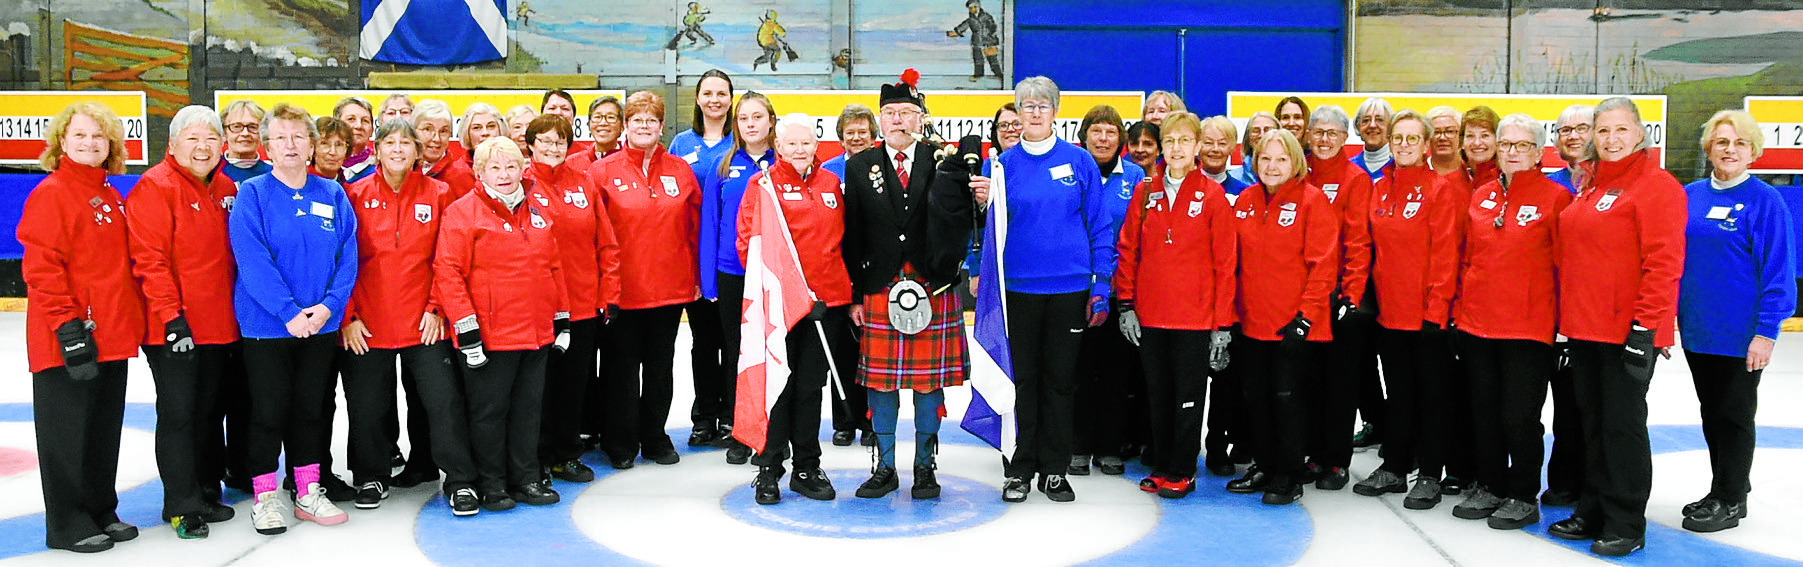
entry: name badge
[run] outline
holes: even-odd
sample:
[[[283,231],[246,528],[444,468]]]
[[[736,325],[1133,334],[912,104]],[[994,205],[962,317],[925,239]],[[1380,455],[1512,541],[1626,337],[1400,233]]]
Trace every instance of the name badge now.
[[[802,194],[795,192],[787,192],[782,194],[783,200],[788,201],[799,201],[803,199]]]
[[[1406,219],[1412,219],[1419,211],[1421,203],[1417,202],[1410,202],[1405,205],[1403,212],[1403,217]]]
[[[1062,164],[1049,169],[1050,178],[1056,180],[1064,179],[1073,176],[1073,172],[1072,167],[1068,164]]]
[[[1480,207],[1484,209],[1495,209],[1496,203],[1492,200],[1486,199],[1480,203]]]
[[[661,176],[660,179],[664,189],[664,193],[670,197],[674,197],[678,195],[679,191],[675,177],[671,176]]]
[[[699,157],[698,152],[692,152],[681,157],[687,162],[692,165],[699,161]]]
[[[310,212],[312,215],[327,219],[334,219],[335,210],[332,206],[315,201],[310,204]]]
[[[1733,210],[1729,207],[1723,206],[1715,206],[1710,209],[1706,217],[1709,220],[1726,220],[1730,211]]]

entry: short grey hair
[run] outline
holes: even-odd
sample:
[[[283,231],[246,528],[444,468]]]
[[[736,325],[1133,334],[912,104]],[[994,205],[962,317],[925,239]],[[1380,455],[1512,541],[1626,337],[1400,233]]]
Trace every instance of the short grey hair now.
[[[179,110],[171,121],[169,127],[169,146],[174,146],[180,133],[189,127],[198,124],[205,124],[223,138],[225,133],[219,114],[209,107],[198,105],[190,105]]]
[[[1426,116],[1429,121],[1442,117],[1447,117],[1452,118],[1456,124],[1461,121],[1462,113],[1457,109],[1448,105],[1434,106],[1426,112]]]
[[[1423,125],[1423,141],[1432,139],[1435,133],[1435,129],[1430,119],[1411,109],[1405,109],[1401,111],[1393,113],[1389,121],[1388,128],[1393,136],[1397,125],[1404,121],[1411,120]]]
[[[423,99],[416,104],[410,118],[416,126],[420,121],[428,119],[441,119],[451,123],[452,117],[447,103],[437,99]]]
[[[352,95],[342,98],[333,106],[332,116],[337,117],[342,116],[342,111],[345,107],[353,104],[362,108],[373,116],[376,113],[371,103],[359,96]]]
[[[1058,86],[1049,78],[1042,76],[1033,76],[1019,82],[1015,90],[1015,102],[1017,107],[1023,105],[1026,100],[1044,100],[1049,101],[1055,114],[1059,107],[1060,93]]]
[[[379,145],[380,141],[393,134],[400,133],[414,144],[417,153],[423,150],[415,126],[406,120],[395,119],[383,123],[375,130],[372,139],[374,144]]]
[[[1331,104],[1327,104],[1315,108],[1310,115],[1308,124],[1312,127],[1320,123],[1327,123],[1336,125],[1350,132],[1351,128],[1350,118],[1341,107]]]
[[[840,114],[835,129],[837,134],[842,138],[848,123],[858,120],[865,120],[873,132],[877,129],[877,120],[871,109],[861,104],[853,103],[847,105]]]
[[[410,96],[404,93],[394,93],[385,98],[380,106],[383,111],[389,108],[390,104],[398,100],[408,107],[413,108],[417,111],[417,108]]]
[[[1560,127],[1578,124],[1589,124],[1593,122],[1596,111],[1594,106],[1579,103],[1571,105],[1561,112],[1556,123]]]
[[[501,112],[491,104],[484,102],[476,102],[467,106],[461,122],[461,127],[458,133],[458,137],[463,146],[473,151],[468,131],[474,117],[483,114],[493,115],[499,124],[500,135],[504,137],[510,137],[509,127]]]
[[[1645,125],[1637,106],[1632,100],[1626,97],[1619,96],[1605,99],[1596,106],[1594,112],[1596,116],[1600,116],[1604,112],[1616,110],[1625,110],[1630,113],[1634,122],[1641,132],[1642,139],[1636,147],[1635,151],[1643,150],[1650,147],[1651,141],[1646,131]],[[1588,153],[1595,157],[1594,138],[1590,145],[1591,149]],[[1595,116],[1592,116],[1592,131],[1595,132]]]
[[[1499,138],[1504,130],[1510,127],[1525,128],[1537,148],[1543,148],[1546,143],[1546,132],[1539,121],[1527,113],[1515,113],[1503,117],[1498,124],[1497,133]]]
[[[224,106],[219,112],[219,118],[223,120],[230,115],[240,110],[246,110],[250,112],[255,121],[261,122],[262,118],[266,113],[265,109],[251,99],[235,99]]]
[[[1371,97],[1364,100],[1357,108],[1353,118],[1361,118],[1365,116],[1370,112],[1380,110],[1386,114],[1394,115],[1395,111],[1388,101],[1379,97]]]
[[[791,113],[782,116],[776,123],[772,133],[779,138],[789,127],[798,126],[805,130],[810,138],[818,139],[814,131],[814,119],[807,115],[802,113]]]

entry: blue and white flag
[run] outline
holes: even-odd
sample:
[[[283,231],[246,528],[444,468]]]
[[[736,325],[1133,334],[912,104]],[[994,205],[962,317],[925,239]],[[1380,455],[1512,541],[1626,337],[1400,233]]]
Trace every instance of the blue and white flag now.
[[[370,60],[413,65],[450,65],[467,64],[505,58],[508,52],[506,0],[363,0],[361,14],[360,57]]]
[[[961,422],[961,427],[998,449],[1005,455],[1013,455],[1016,443],[1015,388],[1004,298],[1006,277],[1003,260],[1008,234],[1008,215],[1004,171],[998,159],[993,162],[990,199],[980,262],[982,278],[976,298],[974,334],[977,347],[972,352],[970,381],[973,391],[972,399]]]

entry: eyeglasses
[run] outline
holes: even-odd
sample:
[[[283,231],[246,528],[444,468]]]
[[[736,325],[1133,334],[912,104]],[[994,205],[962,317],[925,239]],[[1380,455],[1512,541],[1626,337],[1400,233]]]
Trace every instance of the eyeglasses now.
[[[1574,125],[1559,127],[1556,131],[1560,136],[1564,136],[1574,134],[1585,134],[1591,132],[1591,126],[1587,124],[1580,124],[1578,125]]]
[[[886,120],[896,118],[908,117],[920,114],[920,110],[909,108],[886,108],[879,111],[880,117]]]
[[[997,124],[998,131],[1009,132],[1024,130],[1024,122],[1016,120],[1016,121],[1001,122]]]
[[[304,134],[298,134],[268,138],[267,143],[272,146],[278,144],[292,146],[298,146],[308,143],[312,140],[308,135]]]
[[[592,117],[590,120],[601,123],[612,124],[621,122],[621,117],[616,114],[606,114]]]
[[[1035,102],[1033,103],[1023,103],[1018,106],[1022,114],[1031,113],[1048,113],[1054,111],[1055,107],[1049,103]]]
[[[554,146],[560,146],[565,145],[565,141],[560,136],[550,135],[548,136],[542,135],[534,139],[536,143]]]
[[[1391,135],[1390,140],[1391,144],[1404,145],[1417,145],[1422,143],[1425,139],[1420,135]]]
[[[260,127],[258,123],[250,122],[252,123],[232,123],[225,126],[226,130],[231,133],[257,133]]]
[[[1522,153],[1528,153],[1539,149],[1538,145],[1530,141],[1517,141],[1515,142],[1503,141],[1498,143],[1498,150],[1505,153],[1517,152]]]
[[[661,124],[661,119],[655,118],[636,117],[628,121],[628,125],[632,127],[655,127]]]
[[[1309,134],[1317,137],[1332,138],[1345,138],[1349,134],[1345,131],[1330,129],[1316,129],[1309,131]]]
[[[1186,144],[1195,142],[1197,138],[1189,136],[1168,136],[1163,138],[1163,145],[1169,145]]]
[[[1731,140],[1727,138],[1715,138],[1711,143],[1711,147],[1718,151],[1730,151],[1728,150],[1750,151],[1752,146],[1749,140],[1743,138]]]

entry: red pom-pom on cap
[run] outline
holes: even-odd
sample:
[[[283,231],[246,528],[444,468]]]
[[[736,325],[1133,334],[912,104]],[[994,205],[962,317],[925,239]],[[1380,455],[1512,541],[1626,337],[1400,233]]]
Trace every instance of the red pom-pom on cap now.
[[[913,87],[917,88],[917,84],[921,74],[916,70],[910,67],[903,72],[900,78],[901,82]]]

